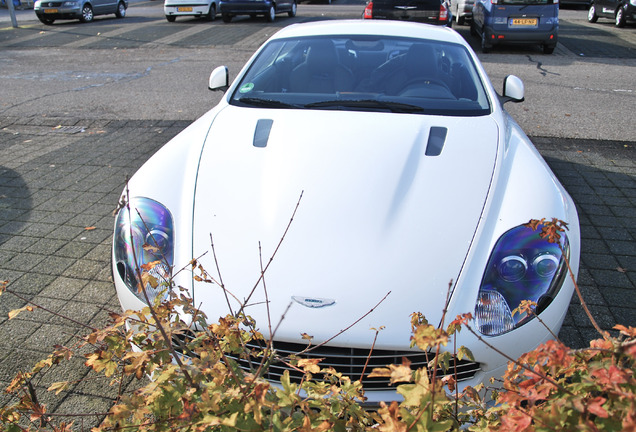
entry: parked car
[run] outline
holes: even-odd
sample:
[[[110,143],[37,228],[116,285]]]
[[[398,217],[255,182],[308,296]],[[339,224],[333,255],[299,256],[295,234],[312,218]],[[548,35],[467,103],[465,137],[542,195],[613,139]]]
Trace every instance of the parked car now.
[[[39,20],[43,23],[49,25],[59,19],[78,19],[82,22],[92,22],[95,16],[100,15],[115,14],[116,18],[121,18],[125,17],[128,4],[128,0],[72,0],[68,1],[64,0],[36,0],[34,4],[34,11]]]
[[[447,0],[369,0],[366,5],[363,14],[363,19],[382,19],[391,20],[410,21],[440,25],[451,25],[452,19],[452,15],[450,11],[450,5]]]
[[[471,25],[471,34],[481,38],[481,48],[483,52],[488,52],[495,46],[501,44],[537,44],[541,45],[545,54],[551,54],[557,45],[558,37],[558,13],[559,9],[558,0],[475,0]]]
[[[164,5],[164,13],[167,21],[174,22],[178,16],[191,16],[204,18],[210,21],[213,21],[219,11],[220,0],[165,0]]]
[[[627,22],[636,22],[636,0],[592,0],[588,13],[588,21],[592,23],[596,23],[599,17],[614,19],[616,27],[624,27]]]
[[[555,336],[566,314],[574,288],[566,260],[576,274],[579,266],[580,234],[577,212],[573,202],[525,134],[503,108],[504,101],[523,101],[524,84],[515,76],[505,77],[502,97],[497,94],[473,50],[458,33],[443,27],[385,20],[334,20],[290,25],[272,36],[257,52],[230,86],[228,67],[220,66],[210,74],[209,88],[226,91],[218,105],[165,145],[129,180],[115,224],[112,255],[113,278],[122,309],[138,310],[167,296],[167,287],[181,287],[189,292],[206,317],[213,321],[241,308],[265,329],[268,322],[281,319],[272,338],[275,351],[281,356],[308,348],[303,333],[313,336],[311,356],[358,381],[365,370],[364,384],[369,404],[398,397],[388,378],[369,378],[372,367],[409,359],[413,368],[423,367],[435,355],[410,347],[410,313],[422,312],[431,324],[471,311],[475,319],[472,326],[481,336],[462,331],[455,344],[469,348],[475,359],[451,359],[449,375],[457,371],[460,383],[474,385],[502,375],[508,364],[501,351],[513,359]],[[570,225],[557,243],[550,243],[526,223],[543,217],[560,219]],[[210,273],[220,266],[224,287],[211,286],[187,271],[194,257]],[[139,291],[137,268],[151,263],[154,277],[166,284],[149,284]],[[288,369],[293,380],[299,377],[287,362],[270,366],[267,377],[275,382]],[[278,250],[266,271],[267,289],[252,290],[273,250]],[[536,315],[513,313],[524,299],[536,302]],[[258,360],[238,359],[242,368],[260,364]],[[375,341],[369,328],[383,326]]]
[[[474,4],[474,0],[450,0],[450,6],[451,12],[458,25],[464,25],[466,19],[472,19],[472,11]]]
[[[297,4],[296,0],[281,0],[277,1],[273,0],[221,0],[220,7],[223,21],[227,23],[231,22],[232,18],[239,15],[248,15],[253,16],[264,15],[268,22],[274,22],[276,14],[287,13],[290,18],[296,16],[297,10]]]

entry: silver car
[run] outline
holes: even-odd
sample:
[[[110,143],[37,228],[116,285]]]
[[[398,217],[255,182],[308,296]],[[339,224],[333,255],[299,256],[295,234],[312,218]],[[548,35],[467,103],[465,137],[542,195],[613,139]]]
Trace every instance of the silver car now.
[[[39,20],[43,23],[49,25],[58,19],[78,19],[82,22],[91,22],[96,15],[114,14],[118,18],[123,18],[126,14],[126,10],[128,6],[128,0],[37,0],[34,5],[34,10]]]
[[[472,19],[472,11],[474,3],[474,0],[450,0],[451,8],[451,12],[456,21],[457,25],[464,25],[466,18]]]

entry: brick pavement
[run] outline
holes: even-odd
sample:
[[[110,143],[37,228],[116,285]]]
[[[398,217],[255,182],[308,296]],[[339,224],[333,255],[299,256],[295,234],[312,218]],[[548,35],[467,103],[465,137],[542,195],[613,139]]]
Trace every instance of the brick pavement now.
[[[28,119],[0,118],[0,280],[10,279],[9,287],[27,300],[95,326],[105,322],[107,311],[119,309],[110,277],[110,244],[114,219],[112,215],[125,181],[151,154],[189,123],[184,121],[119,121],[73,120],[42,117]],[[609,330],[616,323],[636,326],[636,173],[635,142],[603,142],[546,138],[534,138],[537,146],[576,201],[582,222],[583,252],[579,281],[587,302],[602,327]],[[7,312],[26,305],[26,301],[5,293],[0,298],[0,386],[5,386],[17,371],[26,369],[50,352],[52,345],[68,343],[85,331],[82,327],[40,310],[8,320]],[[102,382],[79,382],[54,402],[48,395],[41,402],[50,403],[49,411],[80,413],[107,411],[115,391]],[[596,334],[575,298],[560,336],[572,347],[581,347]],[[41,390],[56,381],[72,379],[80,380],[86,375],[81,358],[74,358],[70,365],[45,375],[35,385]],[[87,417],[75,424],[87,428],[99,422],[99,418]],[[0,405],[7,403],[8,397],[2,394]]]

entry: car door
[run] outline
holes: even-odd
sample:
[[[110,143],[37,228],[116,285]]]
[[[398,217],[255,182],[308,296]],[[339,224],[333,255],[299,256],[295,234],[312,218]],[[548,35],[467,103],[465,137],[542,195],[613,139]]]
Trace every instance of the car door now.
[[[104,14],[115,13],[118,0],[92,0],[94,12],[96,14]]]

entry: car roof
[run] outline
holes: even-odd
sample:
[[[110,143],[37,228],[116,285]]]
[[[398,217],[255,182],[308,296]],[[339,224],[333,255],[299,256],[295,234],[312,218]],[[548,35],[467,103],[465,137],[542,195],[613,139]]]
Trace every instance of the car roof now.
[[[333,20],[294,24],[284,28],[274,35],[272,39],[295,37],[330,35],[381,35],[386,36],[409,37],[458,43],[466,46],[464,39],[456,32],[450,28],[421,23],[386,20],[361,20]]]

